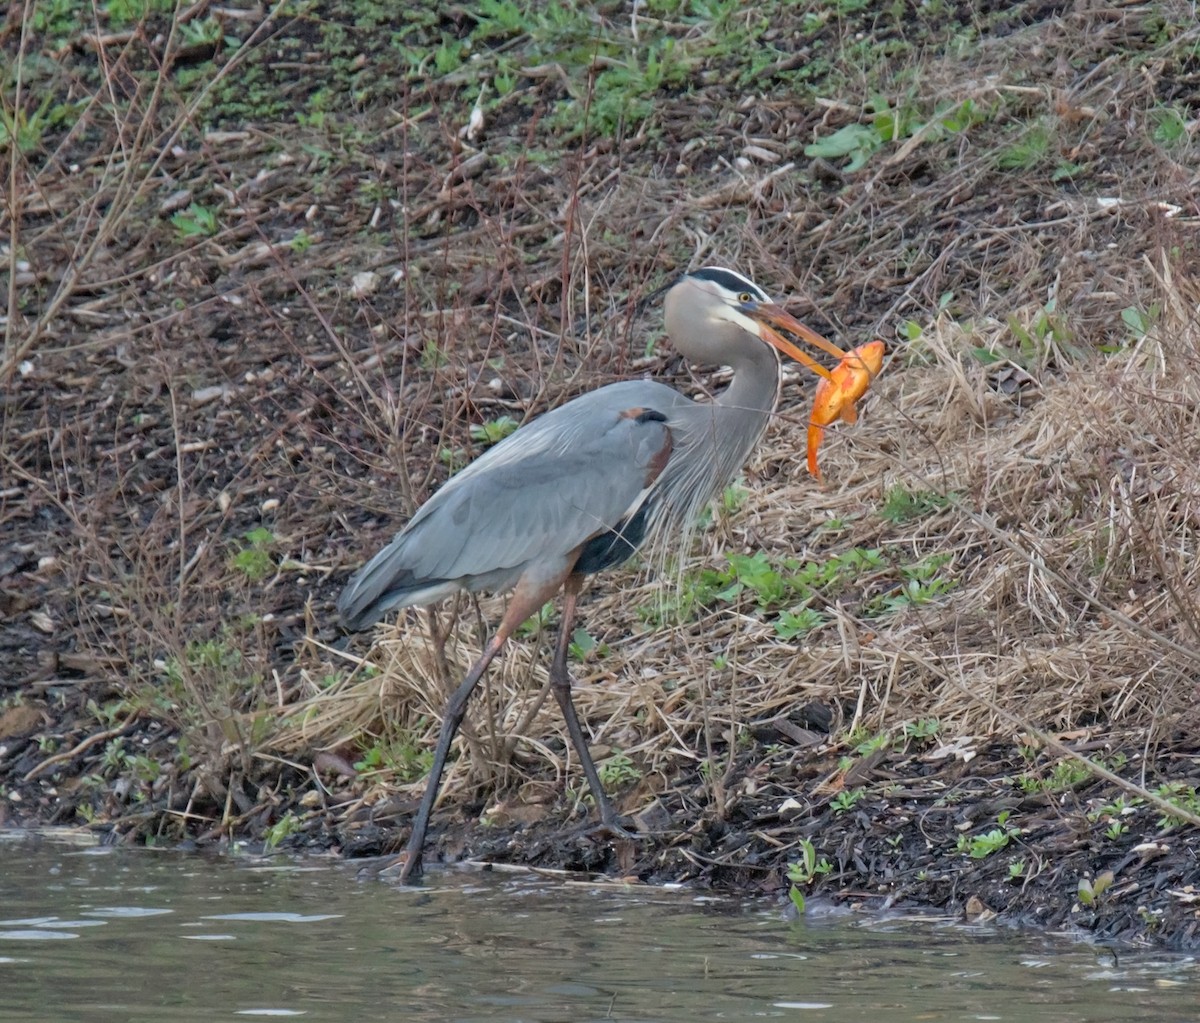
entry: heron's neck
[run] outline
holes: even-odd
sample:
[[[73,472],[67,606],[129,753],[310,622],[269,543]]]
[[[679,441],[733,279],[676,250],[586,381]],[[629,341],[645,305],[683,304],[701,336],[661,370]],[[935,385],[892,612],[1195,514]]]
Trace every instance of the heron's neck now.
[[[735,479],[761,436],[778,397],[780,379],[778,357],[764,345],[763,351],[743,355],[733,367],[734,373],[730,385],[710,403],[688,403],[677,419],[669,422],[674,431],[679,456],[673,455],[656,483],[659,496],[653,529],[656,535],[664,535],[660,530],[681,530],[686,534],[694,528],[701,509]]]
[[[773,349],[763,345],[749,353],[734,368],[734,374],[728,387],[716,399],[716,404],[721,407],[726,418],[741,419],[756,423],[759,433],[765,427],[767,419],[774,410],[778,400],[780,385],[780,367],[779,360]],[[751,444],[757,440],[758,433],[754,433]]]
[[[725,443],[716,445],[712,454],[714,495],[738,474],[762,435],[769,417],[776,407],[780,385],[779,361],[773,350],[764,346],[733,367],[734,375],[727,389],[717,396],[713,404],[714,425]]]

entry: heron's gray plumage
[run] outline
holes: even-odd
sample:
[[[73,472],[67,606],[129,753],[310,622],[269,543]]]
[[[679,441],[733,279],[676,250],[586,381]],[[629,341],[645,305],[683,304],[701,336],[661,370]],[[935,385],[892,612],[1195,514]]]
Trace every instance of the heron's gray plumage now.
[[[688,532],[702,508],[736,476],[764,429],[779,394],[779,360],[774,350],[751,331],[754,323],[735,313],[738,294],[754,303],[768,301],[759,288],[730,270],[709,268],[684,277],[667,292],[665,324],[677,350],[696,362],[729,365],[735,370],[731,384],[714,402],[697,402],[661,383],[643,379],[614,383],[582,395],[524,425],[464,468],[424,504],[394,539],[353,577],[337,603],[344,622],[352,628],[366,628],[392,609],[431,602],[455,592],[510,589],[538,560],[556,564],[599,534],[617,528],[648,501],[647,535],[658,540],[679,531]],[[647,468],[667,443],[671,452],[655,479],[647,480]],[[636,415],[645,410],[659,418]]]
[[[393,608],[425,603],[460,590],[504,590],[514,585],[533,559],[563,557],[634,510],[651,483],[646,476],[655,457],[670,437],[663,421],[626,415],[648,394],[639,381],[619,384],[585,395],[542,416],[490,449],[451,479],[415,514],[406,527],[355,576],[339,600],[339,609],[349,626],[362,629]]]

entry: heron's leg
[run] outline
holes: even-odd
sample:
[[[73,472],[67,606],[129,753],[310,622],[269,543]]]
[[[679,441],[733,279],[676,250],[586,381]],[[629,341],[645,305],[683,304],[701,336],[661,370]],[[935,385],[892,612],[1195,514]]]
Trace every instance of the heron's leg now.
[[[450,746],[461,724],[471,694],[490,663],[503,646],[508,635],[498,631],[485,646],[481,655],[472,666],[464,680],[452,696],[446,708],[423,798],[413,823],[404,864],[399,875],[400,884],[412,877],[419,877],[422,872],[422,850],[429,819],[436,799]]]
[[[542,578],[528,577],[518,582],[505,614],[492,638],[486,643],[480,656],[472,666],[464,680],[451,697],[446,708],[423,798],[413,823],[404,864],[399,875],[400,884],[421,875],[423,845],[430,816],[439,791],[441,779],[451,743],[461,724],[471,694],[489,665],[521,622],[541,607],[545,600],[560,587],[562,573]]]
[[[573,575],[567,579],[559,633],[550,672],[551,685],[601,817],[602,824],[613,831],[623,835],[628,833],[620,825],[619,818],[605,792],[593,762],[574,707],[571,692],[571,680],[567,668],[567,660],[578,593],[582,586],[582,577]]]

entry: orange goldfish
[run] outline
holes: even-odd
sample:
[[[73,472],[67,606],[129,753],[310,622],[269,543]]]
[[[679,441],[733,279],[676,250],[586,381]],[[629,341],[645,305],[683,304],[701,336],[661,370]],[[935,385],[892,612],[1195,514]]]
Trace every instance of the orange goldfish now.
[[[847,353],[832,371],[828,380],[822,377],[817,386],[807,434],[807,464],[810,473],[820,480],[817,452],[827,426],[839,418],[852,425],[857,419],[855,404],[865,393],[881,369],[885,348],[884,341],[876,340],[860,346]]]

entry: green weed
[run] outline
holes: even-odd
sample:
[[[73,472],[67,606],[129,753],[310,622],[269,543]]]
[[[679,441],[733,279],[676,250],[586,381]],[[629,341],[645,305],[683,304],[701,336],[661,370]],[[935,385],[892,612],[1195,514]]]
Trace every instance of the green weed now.
[[[384,772],[394,775],[399,781],[406,782],[416,781],[427,776],[432,765],[433,751],[415,744],[411,735],[406,734],[378,740],[364,750],[358,760],[353,763],[355,770],[363,773]]]
[[[529,617],[517,627],[516,634],[518,638],[527,638],[538,635],[553,622],[556,616],[555,604],[551,601],[545,603],[537,613]]]
[[[463,43],[443,36],[442,44],[433,52],[433,67],[437,74],[445,76],[459,69],[463,64],[466,54],[466,48]]]
[[[124,739],[118,738],[107,743],[101,758],[101,765],[109,776],[118,773],[126,766],[128,758]]]
[[[742,482],[738,481],[729,485],[723,490],[720,501],[723,512],[728,515],[734,514],[744,505],[750,494],[750,490]]]
[[[150,784],[159,778],[162,772],[162,765],[156,760],[144,754],[137,754],[130,757],[127,761],[130,771],[135,780],[144,784]]]
[[[421,368],[426,371],[433,371],[449,365],[449,359],[445,352],[440,348],[434,340],[429,339],[423,347],[420,360]]]
[[[438,459],[449,468],[452,475],[466,466],[470,460],[468,453],[462,448],[444,446],[438,449]]]
[[[289,836],[299,831],[302,823],[299,817],[288,810],[278,821],[267,829],[264,836],[265,849],[269,850],[274,849]]]
[[[68,38],[78,29],[80,0],[41,0],[33,5],[29,23],[34,33],[48,35],[54,43]]]
[[[814,631],[824,625],[827,619],[822,613],[812,608],[803,608],[798,611],[785,610],[780,612],[774,623],[774,629],[778,638],[787,641]]]
[[[1104,820],[1119,823],[1121,819],[1135,812],[1136,808],[1142,804],[1142,800],[1138,798],[1131,798],[1121,795],[1098,809],[1087,813],[1088,820],[1094,823]],[[1122,827],[1116,834],[1121,834],[1126,829]]]
[[[226,639],[193,640],[185,646],[181,656],[170,657],[164,663],[165,695],[177,704],[186,702],[186,692],[196,685],[208,683],[221,694],[255,688],[259,680],[256,675],[247,675],[244,654]]]
[[[922,740],[936,737],[940,730],[940,722],[934,717],[907,723],[903,730],[906,738]]]
[[[830,807],[835,815],[840,815],[853,808],[865,794],[862,789],[843,789],[830,801]]]
[[[1186,116],[1174,105],[1158,107],[1151,112],[1151,136],[1156,143],[1169,148],[1187,142],[1189,135]]]
[[[1194,815],[1200,814],[1200,798],[1195,787],[1177,781],[1163,784],[1154,790],[1156,795],[1181,809]],[[1181,818],[1168,814],[1164,814],[1158,821],[1158,827],[1163,829],[1177,826],[1185,821]]]
[[[1028,773],[1024,773],[1015,780],[1022,791],[1027,793],[1042,792],[1056,792],[1072,789],[1091,778],[1091,772],[1086,764],[1072,759],[1055,762],[1048,778]]]
[[[47,94],[35,110],[29,113],[23,109],[10,109],[7,104],[0,106],[0,154],[14,148],[26,156],[44,147],[47,134],[59,129],[68,129],[74,126],[87,107],[87,100],[57,100],[54,94]]]
[[[187,48],[192,48],[212,46],[218,46],[224,41],[224,29],[220,20],[212,16],[200,19],[195,19],[179,24],[180,43]]]
[[[193,202],[189,207],[174,214],[171,218],[171,222],[175,229],[178,239],[183,241],[214,236],[220,228],[215,211]]]
[[[931,142],[966,130],[976,124],[989,120],[993,116],[969,99],[940,108],[926,120],[916,109],[904,104],[892,106],[885,97],[875,96],[867,103],[872,115],[868,123],[851,123],[805,147],[804,154],[813,158],[848,159],[841,169],[849,174],[864,167],[873,155],[887,144],[912,138],[921,132],[924,139]]]
[[[479,40],[489,40],[495,38],[505,38],[528,31],[528,20],[526,14],[519,5],[511,0],[479,0],[476,11],[471,16],[476,20],[477,29],[472,35]]]
[[[572,634],[572,639],[569,645],[569,654],[574,660],[583,662],[594,656],[599,657],[605,656],[610,652],[607,644],[598,642],[584,627],[577,627]]]
[[[473,440],[491,446],[513,433],[520,425],[515,419],[508,415],[504,415],[484,423],[475,425],[470,428],[470,434]]]
[[[862,738],[864,731],[857,730],[848,737],[848,743],[853,744],[854,753],[859,756],[865,756],[889,746],[892,740],[889,732],[882,732]]]
[[[996,165],[1003,170],[1028,171],[1037,167],[1046,160],[1050,152],[1053,136],[1046,124],[1040,120],[1029,124],[1022,124],[1013,132],[1011,141],[999,150],[996,157]]]
[[[1004,810],[998,817],[998,827],[976,836],[959,835],[956,849],[974,859],[983,859],[1007,847],[1012,839],[1020,835],[1020,829],[1006,826],[1009,812]]]
[[[199,112],[205,124],[272,123],[292,116],[293,106],[271,73],[262,66],[250,64],[243,67],[240,74],[220,80],[208,96],[205,104]],[[176,78],[181,89],[198,89],[207,85],[215,72],[211,61],[192,69],[182,69]]]
[[[1162,309],[1158,303],[1153,303],[1147,311],[1134,306],[1125,307],[1121,312],[1121,319],[1129,330],[1134,340],[1140,340],[1150,333],[1161,316]]]
[[[88,712],[106,729],[111,729],[119,722],[128,718],[136,709],[133,703],[127,699],[121,698],[98,704],[94,699],[89,699],[85,705]]]
[[[277,568],[270,549],[277,540],[270,530],[260,526],[242,534],[248,545],[230,556],[230,564],[250,581],[258,581],[272,574]]]
[[[1051,174],[1051,181],[1054,183],[1071,180],[1080,175],[1085,169],[1087,165],[1065,160],[1061,160],[1056,165],[1054,170]]]
[[[557,0],[536,4],[504,0],[482,0],[466,14],[474,22],[466,36],[453,36],[440,29],[438,19],[418,10],[406,12],[403,29],[396,33],[404,77],[411,86],[424,89],[432,79],[443,89],[452,88],[459,103],[487,107],[504,102],[520,89],[522,68],[553,65],[563,69],[564,93],[549,112],[548,123],[564,142],[583,133],[609,137],[653,134],[662,93],[687,88],[699,67],[711,76],[717,66],[729,66],[733,75],[747,84],[758,82],[761,71],[783,55],[764,40],[772,21],[728,0],[681,5],[673,15],[654,15],[648,7],[635,35],[627,29],[627,19],[596,18],[585,8]],[[690,26],[681,34],[679,24]]]
[[[956,496],[952,494],[941,494],[933,491],[923,490],[913,491],[901,486],[895,486],[888,490],[879,513],[882,518],[894,524],[901,524],[919,519],[949,506]]]
[[[618,788],[624,785],[635,782],[641,779],[642,773],[627,754],[619,750],[615,750],[605,761],[597,766],[597,772],[605,789]]]
[[[1039,311],[1027,328],[1014,316],[1010,315],[1007,320],[1008,328],[1016,343],[1015,348],[1006,349],[999,355],[991,353],[990,360],[982,355],[987,349],[974,349],[976,356],[984,363],[1005,359],[1028,371],[1037,370],[1061,354],[1072,357],[1078,357],[1078,353],[1073,344],[1074,336],[1067,326],[1055,303],[1051,300]]]
[[[821,628],[829,617],[813,605],[834,600],[851,587],[861,587],[867,576],[876,585],[891,576],[893,581],[879,595],[863,602],[862,613],[877,616],[927,602],[951,590],[956,580],[939,572],[951,560],[949,555],[932,555],[906,566],[893,567],[880,549],[854,548],[821,561],[800,562],[789,558],[774,561],[764,552],[727,555],[725,568],[704,570],[684,577],[676,593],[641,612],[645,619],[657,625],[673,619],[690,620],[701,611],[724,604],[753,604],[761,618],[770,622],[779,639],[790,640]]]
[[[725,488],[719,500],[719,508],[722,514],[727,516],[735,514],[742,506],[749,495],[749,489],[740,480],[731,484]],[[709,529],[714,521],[715,504],[710,502],[701,512],[697,520],[697,529],[703,531]]]
[[[862,168],[870,158],[883,144],[883,140],[877,131],[872,127],[858,123],[853,123],[844,126],[825,138],[806,146],[804,150],[805,155],[814,158],[838,159],[844,157],[849,157],[842,169],[847,172],[853,172]]]
[[[832,866],[826,858],[818,857],[813,843],[808,839],[802,839],[799,844],[800,850],[800,859],[789,864],[787,870],[787,876],[790,882],[789,897],[796,909],[802,914],[805,909],[805,897],[800,886],[808,885],[817,877],[831,872]]]
[[[117,29],[142,21],[152,14],[169,14],[175,10],[175,0],[107,0],[104,4],[111,26]]]
[[[653,116],[656,108],[654,97],[662,88],[680,86],[685,82],[689,65],[676,52],[674,40],[667,38],[647,47],[643,57],[639,61],[637,53],[630,53],[624,64],[601,71],[595,78],[591,103],[588,109],[589,128],[598,134],[611,136],[632,134]],[[567,107],[561,115],[567,118],[577,117],[578,113]]]
[[[953,559],[950,554],[934,554],[899,570],[902,577],[899,586],[869,601],[864,608],[864,614],[875,615],[900,612],[908,608],[923,605],[950,591],[957,584],[953,578],[939,575],[939,570]]]
[[[1077,893],[1080,904],[1089,908],[1096,906],[1106,890],[1113,884],[1115,878],[1112,870],[1106,870],[1097,874],[1094,879],[1080,878],[1077,887]]]

